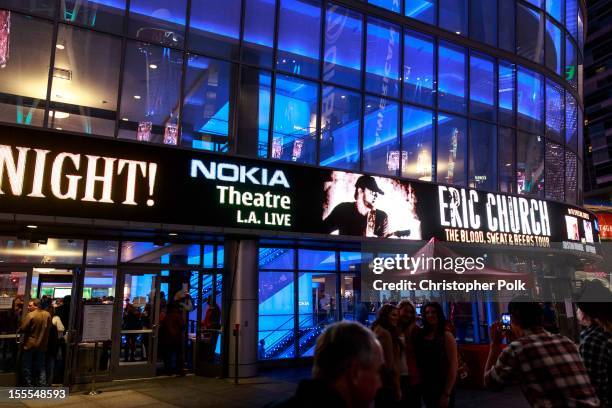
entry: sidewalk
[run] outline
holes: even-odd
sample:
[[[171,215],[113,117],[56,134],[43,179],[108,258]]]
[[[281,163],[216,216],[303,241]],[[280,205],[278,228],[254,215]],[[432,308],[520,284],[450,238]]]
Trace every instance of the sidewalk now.
[[[162,377],[141,380],[119,381],[102,384],[97,388],[103,392],[96,396],[88,396],[84,390],[73,391],[68,400],[54,403],[47,401],[25,401],[21,403],[2,404],[2,407],[50,407],[73,408],[87,407],[98,408],[129,408],[140,407],[149,408],[196,407],[226,407],[230,408],[257,407],[286,398],[294,392],[298,380],[308,376],[308,370],[276,370],[255,378],[241,380],[239,385],[234,385],[233,381],[228,379],[213,379],[190,375],[185,377]],[[500,393],[484,391],[458,390],[456,407],[493,408],[519,408],[528,407],[519,390],[514,388]]]

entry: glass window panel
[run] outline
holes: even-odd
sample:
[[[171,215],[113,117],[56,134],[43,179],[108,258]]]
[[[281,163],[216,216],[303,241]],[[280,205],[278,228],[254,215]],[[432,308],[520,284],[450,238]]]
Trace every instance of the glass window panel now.
[[[578,0],[566,0],[566,6],[565,13],[566,11],[565,17],[566,27],[570,34],[575,38],[577,37],[577,29],[578,11],[579,7],[578,4]]]
[[[577,104],[575,98],[567,91],[565,100],[566,102],[566,143],[568,147],[574,151],[578,150],[577,149],[577,130],[578,124],[577,117],[578,109]]]
[[[315,164],[317,131],[318,84],[284,75],[278,75],[276,79],[275,92],[274,115],[272,150],[272,158],[296,162]]]
[[[467,132],[467,120],[461,117],[442,114],[438,114],[437,167],[437,181],[449,184],[464,186],[466,185],[466,168]]]
[[[523,132],[517,132],[517,161],[516,165],[517,185],[517,191],[519,194],[543,197],[544,191],[544,139],[540,136]]]
[[[498,150],[499,154],[498,163],[499,185],[499,191],[509,193],[516,193],[515,172],[515,134],[513,129],[500,126],[498,136]]]
[[[473,117],[492,121],[496,121],[495,86],[495,63],[493,59],[480,54],[473,53],[470,57],[470,113]]]
[[[294,269],[295,267],[294,250],[285,248],[264,247],[259,249],[259,269]]]
[[[17,332],[21,321],[24,316],[24,304],[26,288],[26,283],[28,279],[27,272],[12,271],[9,269],[0,270],[0,297],[1,301],[0,314],[0,336],[0,349],[3,351],[0,354],[0,373],[6,376],[14,376],[22,368],[18,358],[19,353],[18,336]]]
[[[544,32],[544,20],[540,11],[539,11],[518,3],[517,6],[517,26],[521,28],[517,32],[517,45],[516,49],[518,55],[526,58],[538,63],[543,63],[544,49],[544,44],[543,40]]]
[[[541,8],[544,0],[525,0],[529,3],[539,8]]]
[[[470,0],[470,37],[476,40],[495,46],[497,43],[497,2],[489,0]],[[507,20],[504,24],[508,24]]]
[[[411,31],[407,31],[404,38],[404,99],[408,101],[433,106],[433,89],[435,82],[435,73],[434,42],[434,38]]]
[[[497,156],[498,152],[497,145],[497,127],[494,125],[477,121],[470,121],[469,164],[469,187],[474,188],[488,190],[497,190]]]
[[[246,0],[244,22],[243,49],[242,60],[245,62],[268,67],[272,65],[272,57],[274,37],[275,11],[275,1],[263,0]]]
[[[8,8],[25,11],[29,13],[29,14],[40,15],[47,17],[53,17],[55,13],[57,1],[55,0],[30,0],[26,1],[22,0],[2,0],[2,6]]]
[[[399,169],[398,118],[399,120],[398,104],[380,97],[366,97],[366,104],[364,124],[363,147],[363,171],[392,175],[398,175]]]
[[[562,22],[562,18],[563,2],[565,0],[546,0],[546,11],[554,18],[559,22]]]
[[[214,151],[226,151],[228,145],[230,106],[230,79],[231,67],[229,63],[195,55],[190,55],[187,65],[181,131],[181,144],[188,147]]]
[[[258,315],[258,326],[259,332],[258,351],[259,359],[278,359],[295,357],[294,336],[295,309],[294,304],[294,279],[293,272],[259,272]]]
[[[515,52],[515,21],[516,7],[515,0],[499,0],[498,26],[499,28],[499,46],[500,48],[513,53]]]
[[[321,6],[319,0],[281,0],[281,5],[279,21],[277,67],[282,70],[293,73],[311,77],[319,77],[320,32],[321,16]]]
[[[396,97],[399,95],[399,76],[400,48],[399,27],[381,20],[375,19],[369,19],[367,26],[366,72],[366,90],[375,93],[385,96]]]
[[[560,75],[562,70],[562,30],[549,19],[547,19],[546,26],[546,66],[553,71]]]
[[[577,159],[576,154],[566,149],[565,152],[565,201],[569,203],[576,204],[577,200],[577,167],[578,163]]]
[[[438,108],[461,113],[465,112],[466,108],[467,85],[466,76],[466,57],[464,48],[452,45],[448,43],[441,43],[438,52]]]
[[[362,256],[360,252],[340,252],[339,256],[340,258],[340,271],[355,271],[359,269],[361,265]]]
[[[299,273],[298,284],[298,303],[299,333],[298,343],[300,356],[305,357],[314,355],[317,337],[321,334],[326,326],[334,321],[338,320],[337,283],[336,275],[327,273]]]
[[[213,268],[214,266],[214,254],[215,246],[213,245],[204,245],[203,256],[203,261],[202,266],[205,268]]]
[[[32,243],[28,240],[18,239],[14,237],[9,237],[5,236],[0,238],[0,260],[4,263],[22,263],[45,264],[55,264],[59,263],[68,264],[81,264],[83,259],[83,240],[49,238],[46,244],[42,244]]]
[[[148,41],[170,46],[182,47],[184,40],[186,10],[187,0],[177,0],[170,2],[166,0],[130,0],[129,29],[129,35],[143,41]]]
[[[546,136],[549,138],[561,143],[563,142],[564,118],[565,113],[564,108],[564,103],[563,88],[559,85],[551,81],[546,81]]]
[[[58,31],[51,96],[52,104],[48,122],[49,127],[58,129],[98,135],[113,136],[115,127],[117,95],[119,80],[121,42],[118,38],[61,24]],[[59,44],[64,48],[57,48]]]
[[[129,41],[126,48],[125,65],[121,104],[121,112],[119,128],[119,137],[141,141],[169,144],[177,144],[176,128],[177,124],[182,65],[182,53],[157,46],[139,42]]]
[[[583,24],[584,19],[582,9],[579,8],[577,23],[577,37],[579,49],[583,50],[584,48],[584,22]]]
[[[541,128],[543,104],[543,83],[541,75],[535,73],[519,66],[518,73],[518,126],[523,129],[535,132],[539,132]]]
[[[330,4],[327,10],[325,24],[325,32],[324,36],[325,42],[323,75],[323,79],[326,81],[348,86],[359,88],[361,81],[362,37],[362,17],[360,14],[334,4]]]
[[[436,12],[436,0],[405,0],[405,15],[425,23],[431,24],[435,24]]]
[[[546,199],[564,201],[564,151],[562,145],[550,142],[546,142],[545,161],[546,159],[545,166],[546,172],[545,177],[546,195]]]
[[[222,1],[214,0],[191,0],[191,7],[189,41],[189,48],[194,51],[229,58],[237,58],[238,42],[240,31],[241,0],[226,0]]]
[[[403,113],[402,151],[406,153],[406,158],[402,162],[402,176],[425,181],[432,181],[433,163],[434,123],[435,117],[434,112],[430,110],[409,106],[404,106]]]
[[[237,133],[242,140],[242,145],[248,144],[252,146],[256,143],[257,157],[264,158],[268,157],[269,138],[268,133],[269,129],[271,73],[265,71],[261,71],[251,67],[243,66],[240,78],[241,83],[240,98],[240,103],[238,106],[238,118],[235,124],[237,127]],[[255,156],[253,148],[249,150],[246,154]]]
[[[117,264],[118,250],[118,241],[108,241],[88,240],[87,245],[87,250],[86,263],[89,265],[112,265]]]
[[[200,245],[187,245],[169,244],[159,245],[153,242],[123,241],[121,249],[121,262],[156,264],[196,265],[200,265]]]
[[[341,168],[351,170],[358,170],[360,154],[359,143],[359,134],[361,114],[361,98],[360,94],[331,86],[324,86],[322,101],[322,135],[319,147],[320,151],[320,165]]]
[[[336,270],[336,264],[335,251],[318,250],[302,249],[298,249],[298,266],[299,270]]]
[[[440,27],[457,34],[466,35],[467,33],[467,0],[439,0],[439,23]]]
[[[44,112],[48,81],[53,25],[38,19],[27,17],[4,10],[0,10],[0,37],[6,40],[0,42],[0,113],[0,121],[25,125],[43,126]]]
[[[514,125],[515,99],[515,91],[516,65],[504,61],[499,62],[498,94],[499,118],[500,123],[507,125]]]
[[[577,67],[577,53],[575,44],[573,40],[568,36],[566,38],[565,74],[566,82],[567,80],[574,89],[578,88],[577,87],[577,80],[578,76]]]
[[[99,30],[108,31],[119,34],[123,33],[126,4],[126,0],[107,0],[103,1],[99,0],[66,0],[60,2],[61,7],[60,16],[63,20],[70,22],[75,22]]]
[[[401,11],[401,4],[400,0],[368,0],[368,3],[384,8],[393,12],[398,13]]]

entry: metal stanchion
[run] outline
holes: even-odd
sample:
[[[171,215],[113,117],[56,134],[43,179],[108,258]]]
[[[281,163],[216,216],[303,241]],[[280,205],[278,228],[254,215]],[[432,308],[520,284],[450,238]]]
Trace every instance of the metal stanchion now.
[[[96,389],[96,379],[97,375],[98,359],[98,343],[97,340],[94,344],[94,368],[93,379],[91,384],[91,388],[88,394],[87,395],[93,396],[97,395],[101,392],[97,390]]]
[[[239,324],[235,324],[234,332],[235,340],[235,345],[234,349],[235,353],[235,361],[234,378],[234,382],[237,386],[238,382],[239,368],[239,329],[240,325]]]

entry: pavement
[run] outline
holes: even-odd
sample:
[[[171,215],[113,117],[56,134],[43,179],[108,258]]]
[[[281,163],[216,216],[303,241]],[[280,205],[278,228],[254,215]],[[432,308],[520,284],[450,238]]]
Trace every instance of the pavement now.
[[[308,378],[310,371],[303,369],[279,369],[263,373],[258,377],[240,380],[236,386],[232,379],[218,379],[189,375],[182,377],[158,377],[149,379],[117,381],[99,384],[97,388],[103,392],[95,396],[89,396],[83,386],[81,390],[72,390],[69,399],[61,401],[36,401],[30,400],[12,403],[0,403],[0,407],[5,408],[29,407],[33,408],[44,407],[78,408],[82,407],[101,408],[130,408],[141,407],[145,408],[204,407],[226,407],[230,408],[255,407],[262,407],[270,403],[282,400],[292,395],[300,378]],[[456,407],[477,408],[529,408],[518,388],[510,388],[500,392],[493,392],[478,390],[457,390]]]

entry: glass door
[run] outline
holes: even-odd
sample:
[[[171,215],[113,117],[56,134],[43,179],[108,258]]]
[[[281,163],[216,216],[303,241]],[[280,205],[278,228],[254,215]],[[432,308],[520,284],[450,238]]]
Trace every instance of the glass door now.
[[[19,338],[17,332],[19,325],[27,310],[27,304],[29,300],[29,287],[31,271],[25,270],[0,269],[0,386],[14,386],[18,383],[19,365]]]
[[[123,270],[120,274],[117,292],[121,300],[121,310],[117,318],[117,330],[120,334],[116,339],[112,349],[115,378],[137,378],[155,376],[157,368],[157,350],[159,323],[160,293],[160,280],[157,272],[147,272],[127,271]]]

